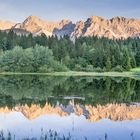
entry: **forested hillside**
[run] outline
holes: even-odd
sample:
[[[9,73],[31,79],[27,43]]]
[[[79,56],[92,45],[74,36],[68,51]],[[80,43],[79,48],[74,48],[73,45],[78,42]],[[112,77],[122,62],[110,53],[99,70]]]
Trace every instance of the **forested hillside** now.
[[[136,38],[135,39],[119,40],[111,40],[106,38],[90,37],[83,37],[79,38],[72,42],[67,35],[62,38],[52,37],[46,37],[43,33],[41,36],[37,36],[33,37],[31,34],[28,36],[17,36],[13,31],[8,32],[10,33],[0,32],[0,71],[2,72],[6,71],[15,72],[41,72],[64,71],[72,70],[79,71],[94,71],[98,72],[109,71],[127,71],[132,68],[140,66],[140,39]]]

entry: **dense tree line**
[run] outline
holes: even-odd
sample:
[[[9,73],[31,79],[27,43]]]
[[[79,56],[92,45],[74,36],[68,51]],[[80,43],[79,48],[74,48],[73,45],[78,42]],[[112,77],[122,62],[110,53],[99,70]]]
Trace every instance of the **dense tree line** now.
[[[16,35],[13,31],[8,32],[10,33],[0,32],[0,65],[1,71],[16,71],[29,72],[33,72],[64,71],[68,70],[87,71],[96,71],[100,72],[105,71],[127,71],[132,68],[140,66],[140,39],[136,38],[135,39],[119,40],[111,40],[106,38],[90,37],[83,37],[79,38],[72,42],[67,35],[62,38],[52,37],[46,37],[43,33],[41,36],[37,36],[33,37],[31,34],[28,36],[20,36]]]
[[[6,51],[1,55],[0,60],[1,70],[4,71],[21,72],[47,72],[58,71],[62,71],[67,70],[67,68],[58,62],[54,60],[53,54],[51,50],[50,50],[46,47],[44,47],[36,45],[35,47],[26,49],[22,49],[21,47],[16,47],[11,50]]]

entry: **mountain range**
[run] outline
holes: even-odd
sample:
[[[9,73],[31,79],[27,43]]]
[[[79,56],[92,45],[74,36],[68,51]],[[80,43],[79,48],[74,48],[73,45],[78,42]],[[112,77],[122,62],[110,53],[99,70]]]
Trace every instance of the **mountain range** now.
[[[89,18],[85,21],[79,21],[76,23],[71,22],[73,21],[67,20],[62,20],[58,22],[50,22],[43,20],[38,17],[34,16],[29,16],[29,17],[25,19],[22,23],[14,23],[7,21],[1,21],[0,19],[0,30],[5,31],[7,32],[11,30],[15,32],[16,34],[21,35],[27,35],[31,33],[34,36],[41,35],[42,33],[46,35],[46,36],[50,36],[55,35],[59,37],[62,36],[67,35],[71,38],[77,38],[83,36],[92,36],[105,37],[111,39],[126,39],[130,37],[131,38],[140,37],[140,20],[138,19],[119,17],[115,17],[111,19],[105,19],[101,17],[95,16],[93,16]]]
[[[66,106],[62,105],[52,106],[50,104],[46,103],[42,108],[40,105],[32,104],[31,106],[25,105],[20,106],[20,105],[13,107],[12,109],[7,107],[0,107],[0,113],[6,113],[17,112],[21,112],[24,116],[30,120],[32,120],[38,118],[39,116],[52,114],[56,114],[63,117],[64,116],[68,116],[73,113],[78,116],[85,116],[85,117],[89,122],[93,122],[98,121],[105,118],[114,121],[133,120],[139,119],[140,117],[140,106],[138,105],[133,105],[129,106],[125,104],[108,104],[104,106],[98,105],[95,107],[96,106],[86,105],[87,106],[79,105],[75,105],[70,103],[70,104]]]

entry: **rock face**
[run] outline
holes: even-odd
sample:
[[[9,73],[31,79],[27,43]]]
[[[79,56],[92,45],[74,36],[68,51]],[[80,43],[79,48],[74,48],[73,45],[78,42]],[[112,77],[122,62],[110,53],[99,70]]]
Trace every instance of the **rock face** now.
[[[71,37],[72,38],[76,38],[82,36],[92,36],[105,37],[111,39],[126,39],[130,37],[131,38],[140,37],[140,20],[136,19],[130,19],[122,17],[115,17],[111,19],[108,19],[108,20],[101,17],[95,16],[93,16],[89,18],[84,22],[85,21],[80,21],[75,24],[68,20],[63,20],[59,22],[51,22],[45,21],[35,16],[30,16],[22,23],[15,24],[8,22],[4,22],[0,21],[0,30],[4,30],[11,29],[18,34],[27,34],[32,33],[35,37],[36,35],[40,35],[43,33],[48,36],[56,35],[60,37],[61,36],[67,35]]]
[[[68,20],[63,20],[59,22],[49,22],[42,20],[39,18],[35,16],[29,16],[23,23],[19,23],[17,24],[12,28],[13,30],[18,29],[18,30],[21,29],[26,31],[27,32],[31,33],[35,36],[37,35],[41,35],[42,33],[46,35],[46,36],[50,36],[54,35],[63,36],[69,34],[69,36],[72,30],[71,29],[73,26],[72,22]]]
[[[57,35],[55,36],[61,37],[62,36],[63,37],[65,35],[71,36],[72,32],[74,32],[75,25],[70,21],[68,20],[63,20],[59,23],[59,27],[54,29],[53,31],[53,35]]]
[[[0,108],[0,113],[4,113],[17,112],[21,112],[24,116],[30,120],[34,119],[42,115],[52,114],[56,114],[60,116],[67,116],[73,113],[78,116],[79,116],[83,115],[89,122],[93,122],[98,121],[105,118],[108,119],[115,121],[131,120],[140,119],[140,106],[138,105],[129,105],[129,106],[125,104],[108,104],[104,106],[98,105],[96,107],[89,105],[85,105],[85,106],[77,104],[78,105],[74,105],[73,103],[68,104],[70,105],[64,106],[62,105],[52,106],[47,103],[43,106],[45,107],[40,107],[40,105],[36,105],[34,104],[29,107],[28,105],[21,106],[17,106],[12,109],[7,108],[9,107]]]
[[[140,20],[134,19],[129,19],[122,17],[116,17],[109,20],[104,19],[100,17],[94,16],[89,18],[88,18],[86,22],[79,22],[76,24],[76,28],[75,28],[73,33],[72,35],[73,37],[86,36],[92,36],[105,37],[111,39],[126,39],[130,37],[132,38],[136,37],[140,37]]]
[[[0,30],[5,30],[10,29],[16,24],[8,21],[1,21],[0,19]]]
[[[45,35],[50,36],[52,35],[53,27],[54,29],[56,25],[53,23],[48,23],[35,16],[29,16],[23,23],[19,23],[15,25],[12,29],[14,30],[17,29],[21,29],[27,31],[25,32],[29,32],[33,34],[34,35],[40,35],[42,33],[47,34]]]

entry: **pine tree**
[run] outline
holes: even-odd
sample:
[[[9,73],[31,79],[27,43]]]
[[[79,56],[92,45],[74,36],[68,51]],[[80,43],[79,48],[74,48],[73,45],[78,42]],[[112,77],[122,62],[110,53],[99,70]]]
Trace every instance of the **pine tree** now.
[[[109,57],[108,56],[106,63],[106,71],[110,71],[111,69],[111,61]]]

